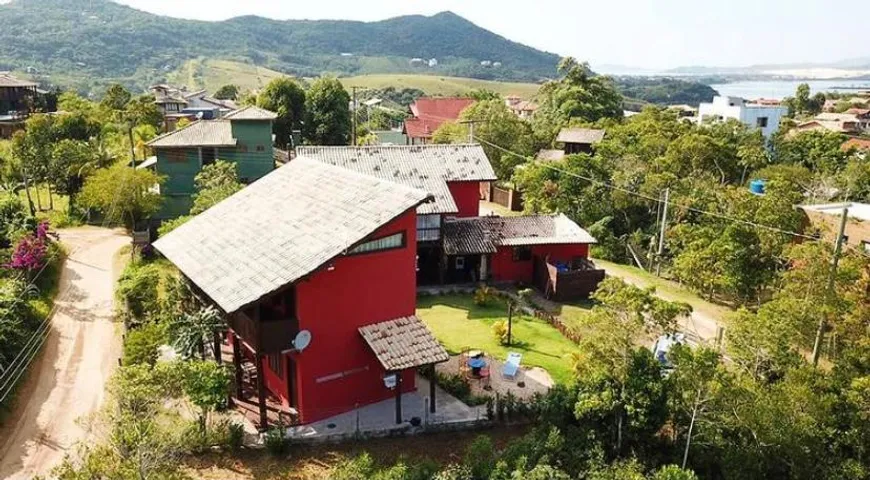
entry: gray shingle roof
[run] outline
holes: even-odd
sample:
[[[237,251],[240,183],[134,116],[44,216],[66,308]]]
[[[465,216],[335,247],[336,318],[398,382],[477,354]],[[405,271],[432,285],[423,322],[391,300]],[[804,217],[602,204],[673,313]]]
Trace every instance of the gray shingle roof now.
[[[234,120],[251,120],[255,121],[262,120],[274,120],[277,118],[277,114],[273,112],[254,106],[248,106],[227,114],[222,118]]]
[[[536,160],[541,161],[556,161],[561,160],[565,157],[565,153],[563,150],[553,149],[545,149],[539,151],[536,157]]]
[[[397,371],[447,361],[450,356],[418,317],[410,316],[366,326],[359,328],[359,332],[377,357],[383,367],[389,371]]]
[[[425,192],[300,157],[284,167],[279,168],[189,221],[155,242],[154,246],[226,312],[231,313],[286,285],[305,277],[368,236],[380,227],[429,198]]]
[[[492,216],[458,219],[445,222],[443,226],[443,240],[445,253],[449,255],[465,255],[493,253],[496,246],[522,246],[556,244],[590,244],[597,243],[596,239],[563,214],[555,215],[539,215],[508,217],[496,217]]]
[[[567,143],[588,144],[594,144],[600,142],[605,136],[605,130],[582,128],[566,128],[561,130],[555,142]]]
[[[496,247],[493,243],[487,230],[484,223],[474,218],[472,219],[460,219],[453,221],[444,222],[442,229],[442,235],[444,252],[448,255],[464,255],[487,254],[496,252]]]
[[[422,205],[417,211],[421,214],[444,214],[457,213],[458,209],[447,186],[447,182],[470,181],[492,181],[497,179],[492,167],[481,146],[477,145],[426,145],[420,146],[325,147],[317,146],[297,148],[298,153],[327,163],[430,192],[435,198],[435,202]]]
[[[186,127],[159,136],[147,143],[147,145],[155,148],[178,147],[187,147],[236,146],[237,140],[233,137],[231,122],[224,120],[201,120],[190,124]]]
[[[4,72],[0,72],[0,87],[36,87],[39,85],[37,83],[29,81],[19,79],[14,77],[10,74]]]

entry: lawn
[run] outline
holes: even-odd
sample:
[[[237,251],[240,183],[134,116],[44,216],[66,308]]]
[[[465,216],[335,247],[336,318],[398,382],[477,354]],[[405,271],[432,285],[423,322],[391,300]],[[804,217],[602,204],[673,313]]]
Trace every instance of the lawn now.
[[[350,77],[345,77],[340,79],[346,88],[354,86],[376,89],[380,89],[391,86],[397,89],[406,88],[416,88],[424,91],[427,95],[440,96],[462,96],[475,89],[485,89],[494,91],[504,96],[511,95],[516,95],[526,99],[530,99],[536,96],[541,85],[530,83],[502,82],[467,78],[414,74],[373,74]]]
[[[416,88],[424,91],[427,95],[444,96],[464,95],[474,89],[488,89],[503,95],[517,95],[526,99],[534,98],[541,85],[530,83],[502,82],[467,78],[417,74],[373,74],[339,78],[347,89],[354,86],[376,89],[392,86],[398,89],[405,88]],[[280,72],[250,64],[228,60],[206,59],[187,60],[179,69],[168,74],[168,80],[172,83],[187,86],[191,89],[206,88],[212,93],[225,84],[237,84],[242,91],[260,89],[271,80],[286,75]]]
[[[525,316],[515,317],[513,324],[513,339],[519,343],[511,347],[506,347],[499,344],[493,334],[491,327],[497,321],[507,319],[507,305],[502,301],[493,301],[493,306],[481,307],[475,305],[470,295],[445,295],[441,296],[425,296],[418,299],[417,314],[431,330],[451,354],[458,354],[465,347],[482,350],[502,360],[506,358],[508,352],[518,352],[523,354],[522,366],[537,366],[546,369],[556,382],[566,383],[572,380],[570,353],[579,352],[579,347],[550,325],[540,320]]]

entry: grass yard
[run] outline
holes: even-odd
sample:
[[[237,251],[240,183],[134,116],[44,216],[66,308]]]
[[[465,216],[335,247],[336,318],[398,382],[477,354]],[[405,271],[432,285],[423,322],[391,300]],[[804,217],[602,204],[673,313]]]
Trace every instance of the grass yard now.
[[[579,347],[550,325],[540,320],[525,316],[514,317],[512,333],[517,345],[506,347],[499,344],[492,332],[492,325],[498,321],[507,319],[507,305],[502,301],[493,301],[493,306],[481,307],[475,305],[471,295],[461,295],[425,296],[418,299],[417,314],[432,331],[451,354],[459,354],[464,347],[481,350],[504,361],[509,351],[522,353],[523,357],[522,362],[523,366],[538,366],[548,371],[556,382],[566,383],[572,380],[570,353],[579,352]]]
[[[530,83],[502,82],[456,77],[416,74],[372,74],[340,78],[346,88],[353,86],[379,89],[391,86],[397,88],[416,88],[424,91],[427,95],[444,96],[463,95],[474,89],[488,89],[503,95],[517,95],[528,100],[536,96],[541,85]],[[256,90],[263,87],[273,79],[286,74],[271,69],[237,61],[210,59],[197,59],[188,61],[168,76],[170,83],[185,85],[191,89],[206,88],[212,93],[225,84],[234,84],[240,87],[241,91]]]
[[[535,97],[541,85],[530,83],[500,82],[467,78],[414,74],[373,74],[340,78],[345,87],[357,86],[368,88],[379,89],[391,86],[397,89],[406,88],[416,88],[424,91],[427,95],[442,96],[459,96],[467,94],[470,90],[481,89],[492,90],[504,96],[515,95],[528,99]]]

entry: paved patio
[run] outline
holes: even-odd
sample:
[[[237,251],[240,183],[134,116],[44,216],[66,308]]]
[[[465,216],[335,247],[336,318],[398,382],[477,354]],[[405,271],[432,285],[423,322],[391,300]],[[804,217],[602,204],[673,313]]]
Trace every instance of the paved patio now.
[[[436,414],[429,413],[428,404],[429,381],[418,375],[416,379],[417,391],[402,395],[402,424],[395,424],[395,399],[389,399],[326,419],[306,425],[287,428],[290,439],[309,440],[323,440],[349,438],[358,435],[370,435],[374,436],[385,435],[397,430],[407,430],[412,428],[410,422],[411,418],[416,417],[420,419],[423,427],[430,426],[448,426],[452,424],[464,424],[486,419],[486,410],[484,406],[476,407],[469,407],[440,388],[436,388]]]

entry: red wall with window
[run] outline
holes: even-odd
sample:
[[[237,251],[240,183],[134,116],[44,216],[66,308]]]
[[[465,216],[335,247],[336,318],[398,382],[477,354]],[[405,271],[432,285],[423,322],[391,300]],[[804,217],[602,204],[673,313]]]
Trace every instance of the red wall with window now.
[[[549,254],[551,262],[560,261],[569,262],[576,257],[588,257],[589,244],[562,244],[560,245],[539,245],[531,247],[531,257],[527,260],[514,260],[514,247],[498,247],[496,253],[491,256],[491,276],[493,281],[500,282],[520,282],[532,284],[534,276],[534,257],[546,258]]]
[[[480,196],[480,182],[472,181],[464,182],[448,182],[448,187],[453,198],[459,210],[457,217],[474,217],[479,216]]]
[[[416,314],[416,215],[413,209],[373,233],[367,240],[373,240],[401,232],[406,234],[404,247],[390,250],[339,257],[322,269],[296,284],[298,326],[312,332],[312,343],[304,352],[291,354],[296,362],[296,387],[297,407],[305,424],[345,412],[356,407],[394,397],[395,391],[385,387],[383,381],[385,373],[378,360],[358,332],[358,327]],[[285,378],[278,378],[270,369],[266,357],[264,379],[270,391],[280,396],[288,391],[286,376],[293,372],[285,372]],[[413,391],[415,378],[413,369],[403,373],[403,391]]]

